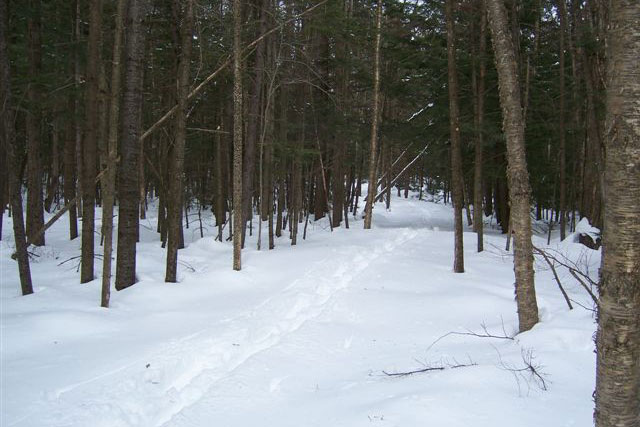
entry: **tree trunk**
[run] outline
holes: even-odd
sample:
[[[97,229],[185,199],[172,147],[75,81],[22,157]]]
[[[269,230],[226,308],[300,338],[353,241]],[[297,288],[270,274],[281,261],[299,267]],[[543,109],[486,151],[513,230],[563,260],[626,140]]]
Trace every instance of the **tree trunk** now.
[[[8,149],[6,148],[7,140],[6,142],[2,124],[0,124],[0,134],[3,138],[0,138],[0,242],[2,239],[3,225],[3,220],[5,208],[10,202],[10,193],[8,188],[9,178],[8,174],[7,153]],[[5,101],[1,97],[0,100]]]
[[[109,308],[112,264],[113,234],[113,210],[115,195],[116,173],[116,163],[118,147],[118,133],[120,105],[122,45],[124,20],[127,0],[118,0],[115,21],[114,43],[112,60],[111,87],[109,106],[109,122],[106,173],[101,182],[103,197],[102,209],[104,241],[103,271],[102,278],[101,307]]]
[[[59,153],[59,137],[60,133],[59,126],[60,119],[56,117],[54,120],[51,131],[51,165],[48,179],[47,194],[44,204],[44,209],[49,213],[51,212],[51,208],[54,202],[57,197],[59,181],[59,162],[60,158]],[[57,111],[55,114],[59,114]]]
[[[102,0],[90,0],[90,15],[86,80],[87,79],[85,130],[82,155],[83,159],[82,166],[83,179],[82,198],[83,219],[82,228],[81,284],[94,280],[95,203],[96,189],[95,181],[98,139],[99,113],[98,108],[100,63],[101,59],[102,9]]]
[[[233,93],[234,107],[233,130],[233,226],[234,230],[233,239],[233,269],[238,271],[241,270],[241,259],[243,224],[243,182],[243,96],[242,73],[242,42],[241,38],[242,28],[242,0],[233,0],[234,37],[233,54],[233,74],[234,86]]]
[[[372,102],[372,117],[370,141],[370,149],[367,202],[365,206],[364,229],[370,229],[372,224],[372,212],[377,190],[376,186],[377,180],[377,161],[378,139],[378,130],[380,115],[380,56],[382,20],[382,0],[377,0],[376,27],[376,37],[374,53],[374,82]]]
[[[223,165],[226,163],[223,160],[223,144],[226,144],[226,138],[223,142],[223,137],[219,134],[215,134],[215,167],[214,171],[215,187],[214,205],[213,207],[215,215],[216,225],[218,229],[217,239],[221,242],[223,241],[223,228],[226,221],[225,200],[225,177]],[[224,121],[221,117],[220,122],[220,129],[224,129]],[[222,106],[220,113],[222,116]]]
[[[478,0],[478,11],[480,18],[479,48],[477,53],[478,69],[476,83],[476,89],[474,93],[475,98],[475,130],[476,134],[475,149],[474,172],[474,199],[473,203],[474,207],[473,211],[474,217],[473,222],[475,231],[477,235],[477,251],[482,253],[483,249],[483,184],[483,156],[484,134],[484,112],[486,65],[485,61],[486,47],[486,15],[484,5],[484,0]]]
[[[146,15],[148,0],[129,0],[126,24],[125,65],[124,88],[120,120],[121,126],[120,147],[120,160],[118,178],[118,187],[119,209],[116,275],[116,290],[122,290],[136,283],[136,241],[138,225],[139,200],[138,181],[138,164],[139,160],[142,104],[144,51],[146,31],[141,23]]]
[[[459,273],[464,273],[463,231],[462,216],[462,210],[464,203],[463,196],[462,157],[460,137],[459,118],[458,91],[458,81],[456,72],[454,18],[453,12],[454,0],[446,0],[445,8],[447,32],[448,76],[449,110],[450,118],[451,168],[452,193],[454,213],[454,227],[455,231],[454,240],[455,245],[454,252],[454,272]]]
[[[243,187],[242,191],[243,201],[242,209],[244,220],[243,227],[236,229],[236,232],[242,231],[242,244],[243,248],[246,235],[246,223],[251,220],[253,215],[252,202],[254,191],[254,184],[256,148],[260,126],[261,116],[261,97],[263,89],[265,54],[265,40],[261,40],[256,46],[255,67],[255,77],[251,88],[248,109],[246,137],[244,141],[243,162],[243,179],[242,183]],[[266,33],[267,7],[269,1],[263,0],[257,0],[256,13],[260,21],[258,39]]]
[[[606,197],[604,217],[603,256],[597,336],[597,366],[595,404],[595,427],[636,427],[640,425],[640,218],[638,214],[640,207],[640,110],[637,103],[640,98],[640,69],[637,64],[640,53],[640,32],[637,27],[640,20],[640,3],[634,0],[611,1],[607,48],[606,148],[605,179]]]
[[[73,11],[73,19],[74,23],[73,36],[73,42],[75,45],[73,58],[74,76],[74,87],[75,91],[74,100],[74,139],[75,145],[74,150],[76,178],[76,204],[74,208],[76,211],[76,218],[82,218],[82,209],[83,163],[82,148],[83,150],[82,129],[83,124],[82,119],[83,114],[81,104],[81,95],[82,91],[81,86],[82,82],[81,67],[81,46],[82,48],[81,23],[82,19],[81,14],[81,0],[75,0]]]
[[[567,22],[566,0],[558,0],[560,25],[560,30],[559,75],[560,96],[558,117],[559,115],[559,146],[558,150],[559,186],[559,195],[560,235],[560,239],[564,240],[566,236],[566,152],[565,129],[565,45]]]
[[[42,70],[41,11],[41,0],[29,0],[29,6],[30,12],[27,23],[28,29],[28,66],[31,79],[27,88],[28,109],[26,116],[27,155],[27,208],[26,231],[27,235],[34,245],[41,246],[45,244],[44,234],[34,239],[35,233],[42,228],[44,224],[41,157],[42,151],[42,136],[41,132],[42,110],[42,89],[40,81]]]
[[[532,328],[538,321],[538,311],[534,284],[533,251],[531,239],[530,201],[530,191],[524,140],[524,128],[515,50],[508,26],[507,14],[502,0],[486,0],[489,24],[491,31],[499,82],[500,103],[503,111],[503,128],[506,138],[508,166],[507,172],[511,207],[511,221],[515,236],[514,265],[516,284],[516,299],[518,307],[519,331],[523,332]]]
[[[10,66],[8,54],[7,32],[8,10],[7,4],[9,0],[0,0],[0,125],[6,151],[9,183],[8,187],[11,206],[14,237],[22,295],[33,294],[33,288],[31,278],[23,213],[21,181],[19,175],[20,168],[16,151],[14,121],[15,123],[15,115],[12,109],[12,100]]]
[[[186,120],[187,98],[189,90],[190,62],[192,42],[193,12],[193,0],[187,0],[184,4],[184,9],[182,13],[181,34],[181,51],[178,68],[177,79],[177,93],[178,109],[176,113],[175,135],[172,153],[172,165],[169,184],[169,221],[167,255],[165,282],[177,282],[177,256],[180,243],[180,233],[182,226],[182,219],[181,215],[183,190],[183,177],[186,133]],[[180,10],[180,1],[176,7]]]

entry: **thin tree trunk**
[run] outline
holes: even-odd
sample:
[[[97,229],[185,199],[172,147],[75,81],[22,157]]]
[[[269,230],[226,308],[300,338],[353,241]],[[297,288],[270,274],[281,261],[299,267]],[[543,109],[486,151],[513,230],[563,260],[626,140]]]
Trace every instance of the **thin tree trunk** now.
[[[114,44],[113,48],[109,113],[109,120],[107,164],[107,171],[101,183],[103,194],[102,216],[103,232],[105,237],[104,246],[101,303],[102,307],[109,308],[110,296],[113,242],[113,210],[115,195],[116,173],[116,163],[118,147],[118,132],[120,104],[122,46],[124,19],[127,0],[118,0],[115,21]]]
[[[146,15],[148,0],[129,0],[126,24],[127,34],[125,46],[125,55],[126,59],[122,105],[120,119],[121,127],[120,158],[118,180],[119,211],[116,274],[115,288],[120,291],[136,283],[136,241],[138,225],[139,200],[138,181],[138,167],[140,147],[140,139],[142,104],[144,50],[146,33],[141,23]]]
[[[275,237],[281,237],[282,233],[283,223],[283,215],[286,201],[285,192],[285,186],[284,165],[282,165],[279,172],[277,191],[277,211],[276,222]]]
[[[76,177],[77,181],[76,186],[76,197],[77,201],[74,208],[76,211],[76,216],[81,218],[83,214],[82,208],[83,167],[83,161],[82,118],[83,114],[81,104],[81,86],[82,82],[81,67],[81,48],[82,44],[81,29],[81,24],[82,20],[81,13],[81,0],[75,0],[73,11],[74,31],[74,41],[75,45],[74,54],[74,88],[76,93],[74,97],[74,128]]]
[[[243,182],[243,97],[242,72],[242,42],[241,38],[242,28],[242,0],[233,0],[234,37],[233,56],[233,78],[234,82],[233,97],[234,102],[233,137],[233,226],[234,230],[233,239],[233,269],[238,271],[241,270],[241,258],[243,226]]]
[[[483,156],[484,134],[484,112],[486,65],[485,61],[486,47],[486,15],[484,5],[484,0],[479,0],[480,26],[478,58],[478,71],[476,83],[475,100],[475,113],[476,121],[475,119],[476,130],[474,176],[474,228],[477,235],[477,251],[482,253],[483,249],[483,186]]]
[[[139,179],[138,187],[139,187],[140,208],[139,217],[141,219],[146,219],[146,189],[144,160],[145,152],[145,145],[144,141],[141,141],[139,159],[140,159],[138,167]]]
[[[523,332],[532,328],[538,321],[538,310],[534,285],[533,250],[531,239],[530,198],[529,179],[526,162],[524,138],[524,127],[520,97],[515,50],[508,26],[507,14],[502,0],[486,0],[489,24],[491,31],[499,82],[500,103],[503,111],[503,128],[506,138],[508,162],[508,178],[511,207],[511,221],[515,239],[514,266],[516,285],[516,299],[518,307],[519,331]]]
[[[75,132],[73,124],[74,123],[70,122],[65,132],[65,137],[63,157],[64,168],[63,169],[63,191],[66,206],[70,201],[76,197],[76,162],[75,155],[76,149]],[[69,238],[72,240],[78,237],[77,216],[77,204],[69,209]],[[73,111],[73,99],[69,103],[70,111]]]
[[[0,135],[3,135],[0,139],[0,242],[2,239],[4,213],[6,205],[11,203],[11,197],[8,186],[9,182],[7,158],[7,150],[6,146],[8,143],[5,139],[5,135],[3,130],[3,125],[0,123]],[[4,99],[0,97],[0,101],[4,101]],[[1,116],[0,120],[2,120]]]
[[[47,191],[47,196],[44,203],[44,209],[49,213],[51,212],[51,208],[56,198],[59,182],[59,161],[60,157],[59,152],[59,136],[60,132],[59,127],[59,118],[54,119],[54,120],[51,132],[51,141],[52,145],[51,150],[51,167],[48,180],[49,180]]]
[[[453,6],[454,0],[446,0],[445,8],[447,31],[448,75],[450,127],[452,194],[454,213],[454,230],[455,228],[454,241],[455,245],[454,252],[454,272],[459,273],[464,273],[463,231],[462,216],[462,210],[464,203],[463,196],[462,157],[460,135],[458,93],[458,81],[456,72],[455,51],[456,53],[455,40]]]
[[[378,129],[380,117],[380,72],[382,13],[382,0],[377,0],[376,27],[376,35],[374,53],[374,82],[372,102],[372,116],[369,165],[368,182],[369,182],[368,189],[367,202],[365,208],[364,229],[370,229],[372,224],[372,216],[373,206],[375,202],[377,177],[377,162],[378,138]]]
[[[290,219],[291,245],[293,246],[297,244],[297,239],[299,220],[299,216],[301,211],[302,197],[302,175],[300,161],[297,157],[293,160],[292,183],[291,187],[292,201],[289,211]]]
[[[634,0],[611,1],[607,50],[606,148],[605,179],[606,197],[604,223],[602,276],[599,287],[600,299],[598,316],[596,385],[595,400],[595,427],[637,427],[640,423],[640,218],[638,214],[640,207],[640,110],[637,103],[640,98],[640,68],[637,61],[640,56],[640,32],[637,27],[640,20],[640,3]]]
[[[559,193],[560,239],[564,240],[566,236],[566,153],[565,130],[565,45],[567,22],[566,0],[558,0],[560,24],[560,43],[559,62],[560,84],[559,121],[559,150],[558,155],[559,167]]]
[[[218,226],[218,234],[217,238],[221,243],[223,240],[223,228],[226,221],[226,214],[224,206],[225,196],[224,191],[223,154],[222,143],[223,145],[223,139],[220,134],[216,134],[215,137],[215,171],[214,169],[215,189],[214,208],[216,223],[217,228]],[[221,124],[220,127],[222,130],[224,120],[220,119]]]

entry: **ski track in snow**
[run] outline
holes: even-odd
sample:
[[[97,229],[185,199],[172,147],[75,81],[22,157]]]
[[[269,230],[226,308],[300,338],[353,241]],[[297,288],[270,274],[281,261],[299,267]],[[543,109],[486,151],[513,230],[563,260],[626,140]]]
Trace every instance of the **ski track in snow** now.
[[[118,427],[141,426],[167,427],[180,424],[181,413],[202,399],[216,387],[216,383],[229,376],[249,359],[278,345],[284,337],[296,331],[308,321],[318,318],[325,310],[330,309],[333,296],[340,291],[347,288],[354,278],[383,255],[390,253],[417,236],[420,223],[408,228],[393,228],[393,240],[385,240],[387,233],[379,233],[376,247],[367,251],[360,246],[347,246],[314,263],[305,275],[293,281],[283,289],[248,311],[179,340],[175,340],[156,352],[154,356],[136,361],[91,379],[59,389],[48,394],[37,412],[48,414],[45,420],[23,419],[12,424],[18,426],[30,425]],[[270,386],[277,389],[279,385],[277,381]]]

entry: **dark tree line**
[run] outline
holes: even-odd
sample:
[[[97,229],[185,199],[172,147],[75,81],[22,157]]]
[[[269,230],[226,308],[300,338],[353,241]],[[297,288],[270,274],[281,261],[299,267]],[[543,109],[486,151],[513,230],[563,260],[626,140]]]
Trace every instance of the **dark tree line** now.
[[[46,228],[68,211],[69,239],[78,238],[78,219],[82,221],[81,283],[95,280],[96,244],[104,246],[102,306],[110,304],[114,215],[118,215],[115,284],[118,291],[135,284],[139,219],[145,218],[148,201],[158,199],[158,242],[167,249],[166,282],[176,282],[179,250],[184,247],[183,227],[194,213],[212,210],[219,240],[234,240],[233,268],[239,270],[247,235],[267,229],[269,250],[282,241],[298,245],[308,222],[325,219],[331,227],[349,227],[349,217],[365,214],[365,228],[370,228],[375,201],[391,204],[391,191],[430,193],[453,203],[456,224],[454,270],[463,273],[462,242],[463,214],[478,236],[477,251],[483,251],[483,214],[492,218],[514,243],[514,264],[520,331],[526,331],[538,322],[532,260],[531,219],[545,220],[565,238],[582,216],[605,232],[598,349],[597,425],[638,425],[639,356],[637,183],[638,117],[638,5],[630,0],[456,0],[421,2],[398,0],[223,0],[219,1],[155,0],[0,1],[1,140],[0,165],[0,217],[11,212],[23,295],[32,292],[27,246],[45,244]],[[615,389],[607,381],[615,377],[634,378],[632,386]],[[101,209],[102,227],[96,230],[96,208]],[[618,411],[619,397],[632,413]],[[616,410],[623,421],[610,423]],[[45,211],[55,215],[45,224]],[[618,345],[623,334],[630,344]]]

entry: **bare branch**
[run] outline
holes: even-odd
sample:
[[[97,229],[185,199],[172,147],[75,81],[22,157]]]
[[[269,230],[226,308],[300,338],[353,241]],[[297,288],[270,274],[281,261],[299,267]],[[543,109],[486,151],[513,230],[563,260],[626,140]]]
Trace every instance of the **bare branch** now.
[[[570,310],[574,309],[566,292],[561,283],[554,265],[547,254],[545,252],[534,246],[534,253],[541,255],[551,269],[555,280]]]
[[[251,50],[264,39],[277,31],[287,24],[292,22],[318,8],[328,2],[328,0],[322,0],[313,6],[270,29],[244,47],[241,53],[243,56]],[[198,94],[226,68],[232,64],[232,57],[230,54],[215,71],[210,74],[188,94],[187,101],[191,101]],[[172,116],[178,109],[177,103],[140,136],[140,140],[143,141]]]
[[[427,351],[433,347],[437,343],[443,339],[449,336],[454,335],[471,336],[481,338],[491,338],[498,339],[515,340],[515,338],[506,334],[503,322],[503,335],[496,335],[489,332],[487,326],[482,322],[481,327],[484,333],[479,333],[469,330],[462,332],[452,331],[445,334],[440,337],[433,342],[427,347]]]
[[[392,372],[382,371],[383,374],[390,377],[403,377],[410,376],[415,374],[424,373],[432,371],[441,371],[449,369],[454,369],[473,366],[477,366],[477,363],[471,360],[467,363],[458,363],[454,358],[454,363],[442,363],[438,365],[434,366],[426,366],[422,368],[414,370],[401,372]]]

